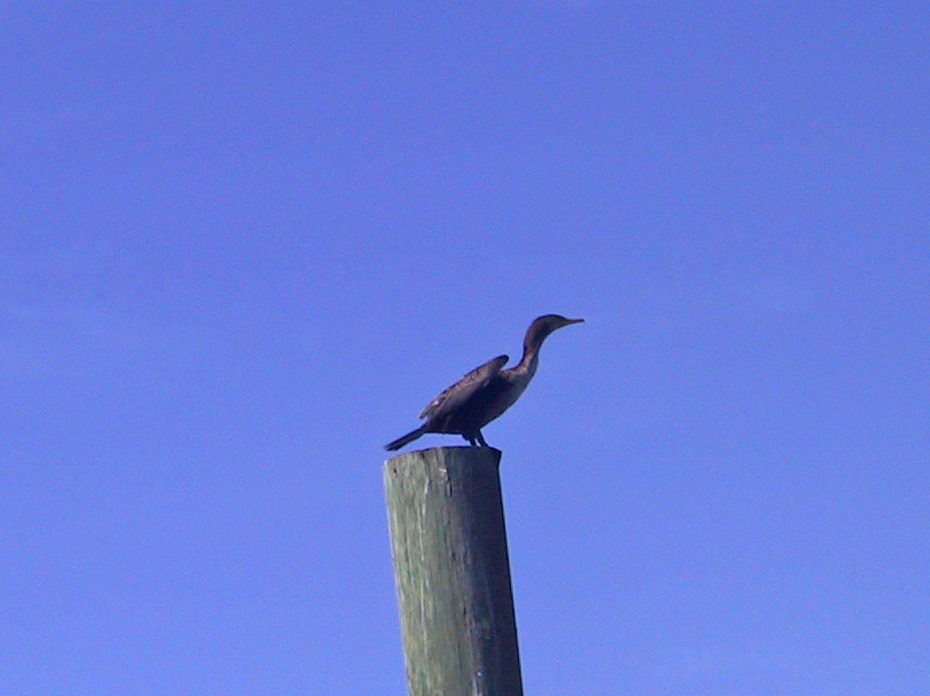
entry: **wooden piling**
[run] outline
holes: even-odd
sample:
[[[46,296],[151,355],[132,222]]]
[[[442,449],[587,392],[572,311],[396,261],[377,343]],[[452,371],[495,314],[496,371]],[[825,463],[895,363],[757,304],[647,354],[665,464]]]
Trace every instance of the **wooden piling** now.
[[[523,696],[499,474],[500,451],[489,447],[445,447],[402,453],[385,462],[384,476],[410,696]]]

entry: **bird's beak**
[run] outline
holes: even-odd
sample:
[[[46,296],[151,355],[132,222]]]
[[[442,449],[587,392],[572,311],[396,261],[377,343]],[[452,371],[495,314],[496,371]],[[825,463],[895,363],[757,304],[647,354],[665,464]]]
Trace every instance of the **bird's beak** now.
[[[578,318],[576,319],[569,319],[567,320],[565,325],[568,325],[580,323],[584,323],[585,320],[582,318]]]

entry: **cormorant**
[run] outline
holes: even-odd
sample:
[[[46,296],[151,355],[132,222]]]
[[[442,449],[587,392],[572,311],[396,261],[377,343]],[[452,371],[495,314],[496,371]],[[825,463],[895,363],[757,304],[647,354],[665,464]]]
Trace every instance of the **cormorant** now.
[[[525,335],[522,359],[514,368],[502,369],[509,359],[507,355],[499,356],[471,371],[456,383],[445,390],[426,407],[419,417],[426,420],[420,427],[386,445],[386,450],[396,450],[427,433],[459,434],[472,445],[488,446],[480,429],[504,413],[522,394],[537,370],[539,352],[543,342],[553,331],[568,325],[583,322],[583,319],[568,319],[555,313],[538,317],[532,322]]]

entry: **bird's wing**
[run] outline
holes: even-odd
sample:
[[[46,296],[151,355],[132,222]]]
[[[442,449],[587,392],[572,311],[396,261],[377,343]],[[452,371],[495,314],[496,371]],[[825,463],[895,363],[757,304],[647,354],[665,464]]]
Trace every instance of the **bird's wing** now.
[[[468,373],[457,382],[446,389],[425,407],[419,418],[432,418],[442,412],[448,412],[463,404],[500,372],[509,359],[508,355],[501,355],[487,362]]]

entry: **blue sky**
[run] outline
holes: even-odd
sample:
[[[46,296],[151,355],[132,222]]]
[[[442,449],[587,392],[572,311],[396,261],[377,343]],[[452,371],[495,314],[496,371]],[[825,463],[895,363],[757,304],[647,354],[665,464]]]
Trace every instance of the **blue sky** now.
[[[526,692],[542,696],[640,694],[844,696],[930,693],[930,420],[930,232],[930,14],[922,3],[627,3],[528,1],[490,3],[7,3],[0,12],[0,517],[0,693],[80,696],[190,694],[401,694],[406,689],[381,478],[384,443],[412,428],[423,405],[464,372],[502,352],[518,359],[523,332],[534,316],[551,312],[587,318],[547,341],[538,375],[522,401],[483,433],[503,454],[502,475]],[[459,438],[428,436],[421,445],[460,444]]]

